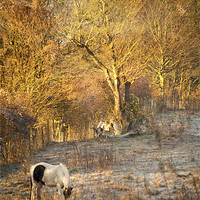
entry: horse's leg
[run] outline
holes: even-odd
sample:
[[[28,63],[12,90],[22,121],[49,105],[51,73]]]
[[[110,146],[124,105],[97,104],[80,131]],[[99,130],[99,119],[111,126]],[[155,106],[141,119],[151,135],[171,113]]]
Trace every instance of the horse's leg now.
[[[30,200],[34,200],[35,198],[35,194],[36,188],[37,186],[35,182],[31,182],[30,196]]]
[[[60,200],[64,200],[64,195],[62,190],[60,184],[57,184],[58,194]]]
[[[39,182],[37,188],[37,194],[38,200],[41,200],[41,190],[43,186],[43,184]]]

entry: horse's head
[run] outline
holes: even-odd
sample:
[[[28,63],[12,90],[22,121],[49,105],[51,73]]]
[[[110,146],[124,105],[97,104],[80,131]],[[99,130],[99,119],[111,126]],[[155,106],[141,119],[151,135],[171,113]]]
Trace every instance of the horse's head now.
[[[72,186],[70,187],[64,188],[63,195],[64,193],[65,200],[69,199],[68,198],[71,194],[73,187]]]

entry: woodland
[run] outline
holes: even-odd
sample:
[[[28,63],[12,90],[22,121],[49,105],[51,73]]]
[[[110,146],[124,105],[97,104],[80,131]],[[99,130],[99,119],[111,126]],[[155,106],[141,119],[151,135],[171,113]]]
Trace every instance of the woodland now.
[[[157,111],[163,111],[167,109],[189,109],[196,101],[195,108],[199,109],[200,83],[200,1],[194,0],[80,0],[1,0],[0,5],[0,101],[1,137],[16,132],[25,132],[25,128],[37,122],[42,123],[48,119],[63,119],[71,123],[84,125],[86,120],[90,120],[94,116],[104,114],[109,119],[115,119],[125,130],[128,125],[137,123],[145,116],[141,108],[141,102],[148,99],[157,104]]]

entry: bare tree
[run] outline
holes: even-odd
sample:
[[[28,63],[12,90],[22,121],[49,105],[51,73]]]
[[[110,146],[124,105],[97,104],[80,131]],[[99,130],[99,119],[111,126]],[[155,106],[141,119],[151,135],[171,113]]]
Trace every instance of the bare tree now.
[[[53,29],[53,18],[50,7],[42,5],[41,1],[36,0],[32,2],[20,1],[6,1],[2,0],[0,8],[0,29],[1,47],[0,51],[1,81],[1,88],[12,96],[12,105],[16,105],[24,107],[31,112],[32,115],[36,116],[41,115],[48,108],[53,107],[52,104],[63,100],[58,98],[62,85],[57,79],[55,75],[57,72],[54,67],[57,61],[56,59],[58,54],[58,45],[51,33]]]
[[[84,57],[91,65],[90,71],[98,71],[99,74],[103,74],[111,92],[111,96],[113,97],[114,101],[113,109],[114,115],[119,122],[122,123],[121,98],[120,87],[127,81],[132,82],[140,76],[143,70],[143,65],[141,57],[142,48],[141,37],[143,29],[138,20],[138,14],[142,6],[141,1],[130,1],[126,0],[122,1],[105,1],[101,0],[79,1],[74,0],[73,4],[69,2],[67,12],[71,7],[71,11],[66,13],[66,17],[59,22],[60,32],[60,38],[72,43],[82,51],[80,51],[84,56]]]
[[[161,97],[162,101],[164,101],[164,96],[167,92],[167,87],[169,92],[172,86],[175,89],[179,84],[179,96],[182,97],[183,96],[183,82],[190,79],[188,76],[186,78],[186,70],[191,74],[193,74],[195,66],[194,61],[197,57],[196,50],[199,46],[198,43],[199,39],[194,33],[194,28],[191,27],[191,21],[188,15],[188,11],[184,5],[182,1],[176,2],[164,1],[158,0],[153,1],[149,1],[146,5],[146,9],[144,12],[144,21],[146,25],[147,35],[147,44],[151,52],[149,57],[148,66],[150,74],[152,78],[152,82],[159,88],[159,94]],[[187,6],[191,6],[191,0]]]

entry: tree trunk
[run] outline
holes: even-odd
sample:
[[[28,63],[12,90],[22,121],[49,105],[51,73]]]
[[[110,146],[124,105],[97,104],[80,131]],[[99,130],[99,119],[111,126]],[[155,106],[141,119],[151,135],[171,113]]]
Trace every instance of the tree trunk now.
[[[130,92],[131,82],[126,82],[125,85],[125,107],[130,101]],[[124,115],[124,119],[125,117],[128,123],[127,131],[128,131],[132,130],[133,126],[132,128],[133,123],[130,119],[130,116],[125,116],[125,109],[123,115]]]
[[[121,104],[120,95],[119,90],[115,91],[114,92],[114,103],[115,101],[114,108],[114,113],[118,122],[119,122],[120,126],[122,126],[122,119]]]
[[[122,109],[120,95],[120,81],[116,70],[116,66],[112,66],[112,70],[110,72],[110,69],[105,66],[96,56],[89,48],[88,46],[74,39],[72,40],[71,40],[75,45],[81,48],[87,49],[86,50],[93,60],[99,67],[104,73],[107,82],[112,91],[114,98],[114,103],[115,101],[114,108],[114,114],[117,120],[121,127],[122,127],[123,122],[122,117]]]
[[[116,72],[115,74],[115,69],[114,71],[113,69],[114,73],[113,79],[114,85],[113,89],[111,88],[113,92],[114,96],[115,105],[114,106],[114,112],[117,120],[121,127],[122,127],[123,123],[122,116],[122,108],[121,104],[120,91],[120,82],[118,77]]]
[[[162,113],[164,109],[164,103],[165,105],[164,98],[164,76],[163,78],[162,74],[159,75],[160,82],[161,96],[161,109],[160,107],[161,111]]]
[[[130,92],[131,82],[126,82],[125,85],[125,104],[129,102],[130,100]]]

